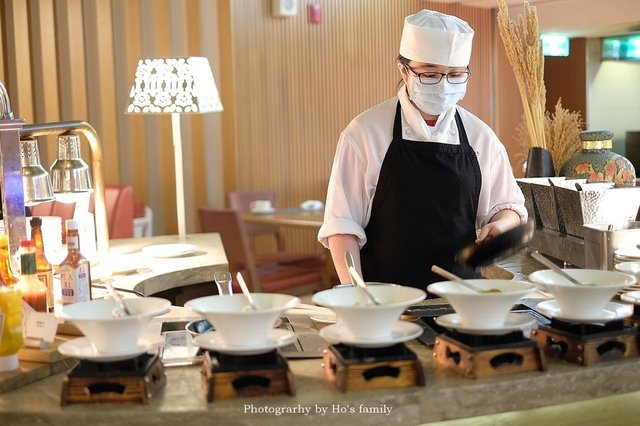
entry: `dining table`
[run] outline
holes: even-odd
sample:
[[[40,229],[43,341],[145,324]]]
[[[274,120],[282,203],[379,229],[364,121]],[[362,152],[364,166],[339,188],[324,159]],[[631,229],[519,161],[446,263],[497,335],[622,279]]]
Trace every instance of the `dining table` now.
[[[300,208],[286,208],[282,209],[275,209],[267,213],[248,212],[243,214],[243,221],[249,223],[299,227],[319,229],[323,222],[324,214],[324,210],[307,210]]]

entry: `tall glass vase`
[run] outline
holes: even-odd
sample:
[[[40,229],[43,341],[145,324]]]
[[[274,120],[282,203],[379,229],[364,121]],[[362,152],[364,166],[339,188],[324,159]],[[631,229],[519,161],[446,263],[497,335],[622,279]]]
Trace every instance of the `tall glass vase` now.
[[[525,172],[525,177],[529,178],[534,177],[551,177],[555,176],[555,172],[551,153],[546,149],[539,147],[530,147]]]

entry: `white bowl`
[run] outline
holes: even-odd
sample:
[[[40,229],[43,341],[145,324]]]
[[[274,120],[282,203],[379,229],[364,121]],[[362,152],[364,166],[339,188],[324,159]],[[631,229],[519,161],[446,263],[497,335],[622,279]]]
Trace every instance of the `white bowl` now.
[[[614,265],[615,270],[632,276],[636,278],[637,281],[640,276],[640,261],[626,261]]]
[[[380,340],[390,336],[394,325],[406,308],[425,299],[426,293],[422,290],[415,288],[390,284],[376,283],[368,283],[367,288],[381,304],[377,305],[373,304],[363,290],[357,287],[341,287],[321,291],[313,295],[312,300],[315,304],[332,309],[336,314],[337,322],[343,325],[353,336],[363,340]]]
[[[137,348],[139,336],[152,317],[168,312],[171,304],[168,300],[154,297],[144,298],[125,298],[124,302],[132,315],[119,317],[113,313],[119,310],[118,304],[112,299],[99,299],[76,303],[63,307],[59,316],[75,324],[91,343],[95,351],[102,354],[114,354],[131,352]]]
[[[273,328],[278,318],[283,312],[296,306],[300,303],[300,298],[284,294],[268,293],[252,293],[253,298],[258,308],[257,312],[252,310],[244,294],[206,296],[188,301],[185,306],[204,317],[214,326],[216,331],[220,333],[222,338],[229,346],[242,347],[252,347],[266,344],[269,330]]]
[[[510,310],[520,299],[537,288],[532,284],[522,281],[494,279],[468,279],[467,281],[485,290],[497,289],[501,292],[489,292],[485,293],[473,291],[454,281],[444,281],[431,284],[427,287],[427,292],[435,294],[447,300],[459,316],[463,326],[467,327],[484,328],[497,328],[503,326]]]
[[[553,295],[557,302],[563,317],[578,320],[589,319],[599,315],[618,290],[636,283],[636,278],[621,272],[613,271],[589,269],[564,269],[564,271],[580,282],[597,284],[593,286],[582,286],[573,284],[552,270],[540,270],[529,275],[529,281],[544,285],[548,291]]]

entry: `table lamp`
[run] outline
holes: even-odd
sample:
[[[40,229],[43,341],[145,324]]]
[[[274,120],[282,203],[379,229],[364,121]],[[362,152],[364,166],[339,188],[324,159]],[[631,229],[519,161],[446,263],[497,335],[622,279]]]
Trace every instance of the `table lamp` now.
[[[180,122],[180,114],[216,112],[223,110],[219,95],[208,60],[204,57],[179,57],[175,58],[139,59],[135,73],[135,80],[130,92],[130,101],[125,113],[130,114],[171,114],[175,169],[178,234],[181,241],[186,240],[186,231],[181,131]]]

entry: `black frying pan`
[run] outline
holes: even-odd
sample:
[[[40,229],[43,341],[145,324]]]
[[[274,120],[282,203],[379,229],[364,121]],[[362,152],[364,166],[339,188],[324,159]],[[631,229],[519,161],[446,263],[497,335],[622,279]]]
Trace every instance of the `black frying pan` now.
[[[464,247],[457,252],[456,257],[457,262],[463,265],[473,268],[490,265],[501,259],[517,252],[527,245],[533,236],[534,227],[534,222],[530,220],[526,223],[518,226],[486,241],[480,244],[473,243]]]

